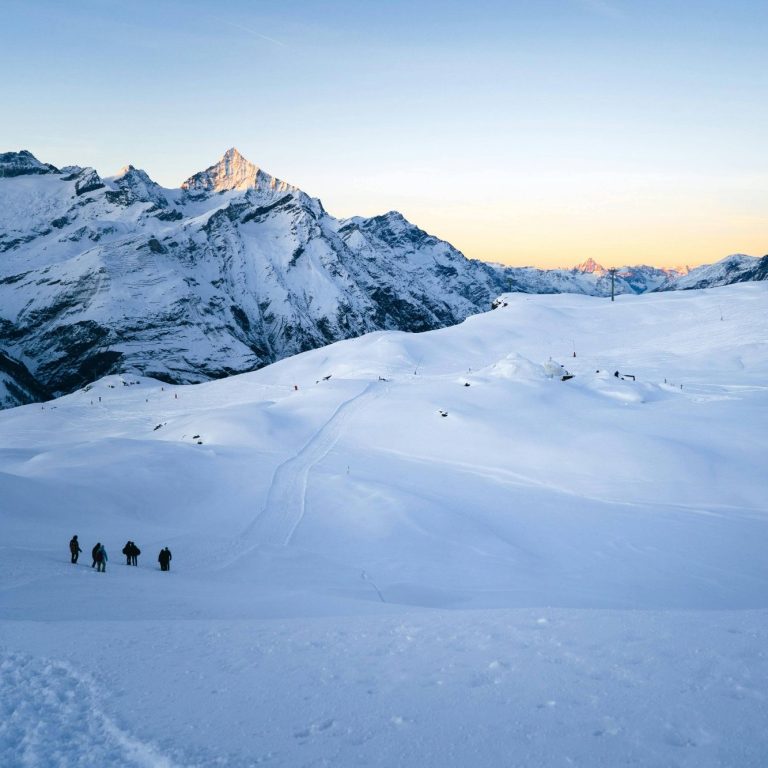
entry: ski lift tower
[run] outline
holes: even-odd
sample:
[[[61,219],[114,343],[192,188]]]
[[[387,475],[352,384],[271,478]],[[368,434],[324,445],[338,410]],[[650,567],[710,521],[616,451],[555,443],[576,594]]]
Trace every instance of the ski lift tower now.
[[[611,268],[608,270],[611,276],[611,300],[613,303],[615,294],[615,277],[617,270],[616,268]]]

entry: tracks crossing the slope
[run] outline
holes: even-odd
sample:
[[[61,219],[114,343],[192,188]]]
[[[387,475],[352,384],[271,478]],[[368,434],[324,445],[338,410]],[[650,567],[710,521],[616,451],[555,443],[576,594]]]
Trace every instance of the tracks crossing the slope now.
[[[242,533],[233,548],[233,554],[225,565],[229,565],[259,546],[283,547],[289,545],[305,514],[308,477],[310,472],[332,449],[342,434],[347,423],[353,415],[362,409],[381,386],[380,382],[369,382],[361,392],[340,404],[331,416],[314,434],[296,454],[278,466],[273,476],[264,507],[258,515]]]

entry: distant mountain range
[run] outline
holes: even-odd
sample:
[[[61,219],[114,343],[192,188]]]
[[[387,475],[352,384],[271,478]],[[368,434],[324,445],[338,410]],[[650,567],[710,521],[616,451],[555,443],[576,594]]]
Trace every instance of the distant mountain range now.
[[[487,308],[501,292],[610,294],[610,274],[591,260],[569,271],[514,268],[468,259],[450,244],[424,232],[395,211],[371,218],[336,219],[327,213],[319,200],[267,173],[230,148],[218,162],[171,190],[157,185],[144,171],[128,165],[113,177],[101,178],[94,169],[75,166],[56,168],[25,151],[0,154],[0,408],[67,393],[109,373],[131,371],[171,382],[199,382],[257,368],[293,354],[381,328],[420,331],[451,325]],[[688,271],[639,266],[619,269],[615,283],[617,294],[716,285],[766,277],[766,260],[737,255],[715,265]]]
[[[653,291],[684,290],[698,288],[709,288],[739,282],[763,280],[768,279],[768,256],[754,257],[742,254],[733,254],[714,264],[701,266],[691,269],[687,267],[661,268],[641,265],[618,267],[614,278],[614,290],[616,294],[641,293]],[[569,270],[559,269],[544,270],[531,267],[522,268],[498,266],[510,282],[510,290],[531,293],[580,293],[599,296],[609,296],[611,292],[611,271],[590,259]]]

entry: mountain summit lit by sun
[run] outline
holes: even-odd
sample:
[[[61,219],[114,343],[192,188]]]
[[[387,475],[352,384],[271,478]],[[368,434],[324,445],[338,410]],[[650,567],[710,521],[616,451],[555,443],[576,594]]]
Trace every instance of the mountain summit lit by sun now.
[[[245,191],[249,189],[256,189],[265,188],[277,193],[298,192],[297,188],[268,174],[242,156],[238,150],[233,147],[226,151],[219,161],[205,170],[193,175],[181,184],[182,189],[192,192],[204,192]]]

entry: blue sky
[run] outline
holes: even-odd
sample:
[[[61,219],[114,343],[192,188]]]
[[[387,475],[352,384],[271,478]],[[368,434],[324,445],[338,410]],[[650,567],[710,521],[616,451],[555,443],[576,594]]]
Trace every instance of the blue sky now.
[[[396,208],[427,230],[454,243],[469,256],[518,264],[571,265],[590,256],[604,263],[700,264],[736,252],[768,253],[768,53],[768,2],[545,0],[541,2],[162,2],[57,2],[4,0],[0,38],[0,81],[3,97],[0,150],[26,148],[47,162],[89,164],[107,176],[128,162],[144,168],[159,182],[173,187],[233,146],[268,171],[320,197],[333,215],[373,214]]]

